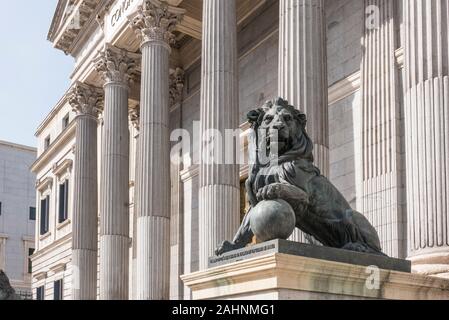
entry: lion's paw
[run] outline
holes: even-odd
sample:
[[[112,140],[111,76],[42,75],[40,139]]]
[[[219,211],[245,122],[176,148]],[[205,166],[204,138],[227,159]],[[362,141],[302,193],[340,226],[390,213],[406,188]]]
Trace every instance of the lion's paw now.
[[[274,184],[268,185],[259,190],[256,196],[258,201],[270,200],[274,200],[282,198],[283,192],[282,193],[284,186],[281,184],[278,183]]]
[[[236,249],[236,246],[232,243],[228,241],[224,241],[220,246],[219,245],[215,251],[216,256],[220,256],[228,252],[232,251]]]
[[[349,243],[345,245],[342,249],[348,250],[352,251],[365,253],[370,252],[369,248],[365,244],[358,242],[354,242],[356,243]]]

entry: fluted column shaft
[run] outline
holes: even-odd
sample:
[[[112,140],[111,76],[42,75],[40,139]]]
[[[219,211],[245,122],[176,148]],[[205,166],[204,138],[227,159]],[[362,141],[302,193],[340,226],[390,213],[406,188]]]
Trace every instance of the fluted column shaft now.
[[[70,103],[76,113],[76,141],[74,171],[74,180],[72,226],[72,300],[96,300],[97,294],[97,243],[98,235],[97,228],[98,224],[97,175],[97,118],[102,94],[101,90],[77,83],[71,91],[70,96]]]
[[[143,6],[139,7],[137,17],[130,22],[141,37],[142,66],[141,85],[139,153],[137,179],[138,198],[137,211],[137,287],[136,298],[140,300],[164,300],[169,299],[170,271],[170,148],[169,121],[169,56],[171,51],[170,44],[173,38],[172,30],[180,18],[181,10],[169,7],[164,3],[156,4],[151,1],[145,1]]]
[[[136,61],[128,53],[108,46],[97,62],[97,70],[101,72],[105,81],[104,89],[105,97],[102,155],[100,205],[101,216],[100,227],[100,300],[127,300],[129,287],[129,152],[128,96],[130,77]]]
[[[238,103],[237,44],[236,0],[230,0],[222,1],[206,0],[203,3],[203,35],[202,58],[201,109],[201,131],[203,135],[209,130],[217,130],[223,138],[227,129],[237,129],[239,125],[238,121],[239,107]],[[208,258],[214,254],[214,250],[223,240],[231,239],[238,228],[239,222],[239,168],[236,155],[234,155],[234,164],[225,164],[223,157],[217,161],[211,161],[205,162],[204,156],[208,151],[203,140],[200,151],[202,162],[200,168],[199,213],[199,229],[200,269],[206,269],[208,265]]]
[[[408,234],[409,256],[414,261],[424,263],[446,265],[446,272],[449,277],[449,221],[448,217],[449,205],[449,76],[448,70],[449,64],[448,32],[449,0],[426,1],[422,0],[404,1],[405,38],[405,125],[407,164],[407,210],[409,226]]]
[[[326,23],[324,7],[324,0],[280,0],[279,55],[279,66],[278,85],[279,95],[291,104],[304,112],[307,116],[307,130],[309,135],[314,143],[314,156],[315,164],[324,176],[329,176],[329,140],[328,107],[327,65],[326,42]],[[304,234],[297,228],[291,237],[293,241],[305,242]]]
[[[140,148],[139,146],[140,138],[139,140],[140,130],[140,106],[136,106],[135,108],[130,109],[129,115],[130,117],[130,121],[134,128],[135,149],[134,164],[134,200],[132,220],[132,236],[133,240],[132,255],[132,278],[132,291],[130,299],[136,299],[137,285],[137,216],[139,201],[139,191],[137,187],[140,176],[136,173],[140,172],[139,167],[140,166],[139,157]]]
[[[291,104],[305,112],[308,120],[307,130],[314,143],[314,153],[315,163],[324,176],[329,176],[329,141],[328,118],[327,56],[326,51],[326,23],[324,7],[324,0],[280,0],[279,59],[279,94]]]
[[[398,258],[406,258],[406,237],[405,192],[403,180],[404,161],[401,153],[403,149],[402,143],[401,108],[400,100],[401,88],[398,79],[399,72],[396,65],[395,51],[397,42],[395,0],[365,0],[365,9],[378,8],[377,25],[366,24],[362,41],[364,47],[361,72],[361,104],[354,122],[357,133],[355,137],[357,194],[358,210],[366,216],[378,232],[383,252],[390,256]]]

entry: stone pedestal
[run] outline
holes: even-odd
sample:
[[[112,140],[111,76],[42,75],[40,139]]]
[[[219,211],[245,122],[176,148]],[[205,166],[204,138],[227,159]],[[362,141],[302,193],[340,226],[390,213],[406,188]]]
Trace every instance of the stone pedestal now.
[[[288,242],[280,243],[276,241],[246,249],[255,252],[249,253],[252,257],[244,258],[244,251],[234,252],[234,259],[244,259],[208,269],[200,272],[182,276],[182,280],[192,291],[193,300],[238,300],[242,299],[269,300],[368,300],[376,299],[405,300],[441,299],[449,300],[449,280],[430,277],[397,270],[410,270],[410,262],[403,260],[393,259],[343,250],[305,246]],[[326,259],[318,259],[317,255],[322,255]],[[219,263],[212,259],[209,263]]]

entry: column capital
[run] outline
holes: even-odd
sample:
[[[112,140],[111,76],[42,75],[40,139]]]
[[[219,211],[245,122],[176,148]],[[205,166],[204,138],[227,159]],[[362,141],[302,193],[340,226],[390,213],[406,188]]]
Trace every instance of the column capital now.
[[[129,84],[133,79],[138,69],[138,63],[140,59],[140,55],[106,44],[104,50],[99,52],[99,56],[94,60],[95,68],[101,75],[106,85],[109,84],[114,84],[129,87]]]
[[[83,115],[91,116],[96,118],[101,111],[103,104],[103,90],[93,86],[87,85],[81,82],[77,81],[73,86],[68,94],[69,105],[70,104],[73,110],[78,116]]]
[[[141,46],[149,42],[161,42],[169,46],[173,44],[175,40],[173,32],[177,24],[182,20],[185,10],[170,6],[165,1],[151,0],[145,0],[143,4],[138,7],[137,15],[129,20],[131,26],[141,40]]]
[[[177,103],[180,102],[181,99],[184,86],[185,77],[185,73],[183,69],[178,67],[178,68],[170,70],[170,87],[169,91],[170,97],[170,106],[172,106]]]

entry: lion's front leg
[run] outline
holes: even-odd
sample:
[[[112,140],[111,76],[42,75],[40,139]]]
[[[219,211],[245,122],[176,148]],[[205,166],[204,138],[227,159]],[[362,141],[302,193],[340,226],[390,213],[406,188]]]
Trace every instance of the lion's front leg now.
[[[281,199],[287,201],[293,208],[297,213],[297,210],[303,210],[308,205],[309,201],[309,197],[307,193],[301,189],[293,185],[284,183],[275,183],[266,186],[258,191],[257,196],[258,201],[271,200]]]
[[[218,257],[228,252],[240,249],[251,243],[252,239],[254,235],[251,229],[250,222],[251,212],[251,208],[245,216],[241,225],[234,238],[232,242],[228,241],[225,241],[216,248],[215,253]]]

